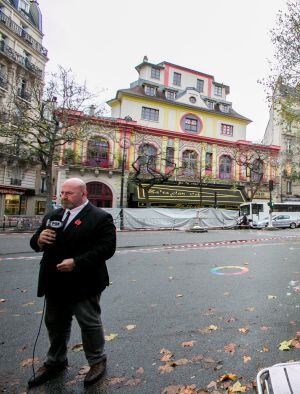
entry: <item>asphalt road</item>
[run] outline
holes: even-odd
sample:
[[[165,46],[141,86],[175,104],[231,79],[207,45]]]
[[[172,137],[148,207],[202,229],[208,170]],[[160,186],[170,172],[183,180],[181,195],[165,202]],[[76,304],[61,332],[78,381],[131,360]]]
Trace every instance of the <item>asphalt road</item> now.
[[[299,317],[300,309],[300,268],[299,263],[300,229],[269,232],[248,230],[238,231],[212,231],[202,234],[193,234],[181,232],[140,232],[118,233],[118,251],[108,264],[112,284],[102,295],[102,316],[106,335],[117,334],[115,338],[107,342],[108,368],[106,381],[84,392],[82,381],[84,375],[77,375],[80,368],[86,364],[83,352],[73,347],[81,343],[80,332],[74,321],[69,353],[69,369],[59,378],[30,392],[37,393],[137,393],[154,394],[163,393],[168,386],[192,385],[204,389],[227,373],[235,374],[242,385],[247,386],[247,392],[253,392],[252,383],[259,369],[280,362],[300,359],[300,348],[280,352],[278,344],[295,337],[300,328]],[[32,372],[26,361],[32,357],[32,349],[41,317],[43,300],[36,298],[36,289],[39,255],[31,252],[28,246],[29,234],[0,234],[0,391],[11,393],[26,393],[26,382]],[[35,355],[42,361],[48,346],[45,330],[43,326]],[[170,362],[160,361],[164,355]]]

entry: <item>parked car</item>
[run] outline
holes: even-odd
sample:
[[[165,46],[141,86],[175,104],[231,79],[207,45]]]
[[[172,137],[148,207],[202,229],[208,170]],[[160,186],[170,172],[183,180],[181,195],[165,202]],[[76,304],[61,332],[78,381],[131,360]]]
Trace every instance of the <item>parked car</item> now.
[[[294,229],[299,226],[300,222],[299,219],[296,219],[290,215],[282,214],[283,215],[278,214],[280,215],[274,215],[272,218],[272,226],[274,227],[285,228],[289,228]],[[263,228],[268,226],[269,222],[269,217],[265,217],[265,218],[261,220],[256,223],[252,223],[252,227],[255,228]]]

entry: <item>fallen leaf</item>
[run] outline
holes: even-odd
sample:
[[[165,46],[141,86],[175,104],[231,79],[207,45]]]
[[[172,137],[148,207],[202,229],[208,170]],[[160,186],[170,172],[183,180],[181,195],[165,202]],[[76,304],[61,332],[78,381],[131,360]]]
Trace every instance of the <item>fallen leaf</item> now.
[[[162,394],[200,394],[202,393],[198,391],[196,385],[192,384],[194,385],[184,385],[186,386],[179,385],[175,385],[167,386],[162,392]]]
[[[220,377],[219,380],[220,381],[232,380],[233,381],[237,380],[237,376],[233,374],[228,373],[230,374],[225,374]]]
[[[81,343],[74,345],[71,347],[71,350],[75,351],[73,352],[78,352],[83,350],[83,344]]]
[[[271,327],[266,326],[262,326],[260,329],[263,331],[267,331],[270,330]]]
[[[160,354],[163,354],[163,357],[161,359],[162,362],[166,362],[170,361],[170,360],[174,355],[167,349],[164,348],[160,350]]]
[[[169,365],[170,364],[166,364],[164,365],[159,367],[158,369],[161,374],[165,373],[169,373],[173,371],[174,369],[175,368]]]
[[[279,350],[283,351],[287,351],[291,350],[291,348],[293,340],[287,340],[289,341],[284,341],[280,343]]]
[[[230,293],[228,292],[223,293],[224,296],[230,296]]]
[[[114,377],[106,379],[106,383],[110,386],[111,385],[120,384],[127,380],[126,379],[125,377]]]
[[[244,309],[246,310],[244,311],[254,312],[255,311],[255,307],[248,307]]]
[[[191,341],[187,342],[182,342],[181,345],[183,347],[193,347],[196,341]]]
[[[105,337],[106,342],[107,341],[111,341],[115,339],[118,335],[119,334],[114,334],[112,333],[106,336]]]
[[[191,362],[195,362],[196,363],[202,361],[204,357],[203,355],[196,355],[192,357]]]
[[[24,307],[31,306],[35,304],[35,303],[36,302],[32,301],[30,302],[29,302],[25,304],[21,305]]]
[[[211,363],[215,363],[215,360],[214,359],[210,357],[207,357],[203,359],[203,362],[206,363],[210,364]]]
[[[123,384],[126,386],[135,386],[141,383],[141,379],[137,378],[135,379],[130,379],[126,382]]]
[[[251,362],[251,357],[249,356],[243,356],[243,360],[245,364],[249,362],[250,360]]]
[[[230,317],[227,321],[228,323],[233,322],[235,322],[237,319],[234,317]]]
[[[178,294],[177,293],[176,298],[180,298],[184,296],[182,294]]]
[[[266,298],[270,299],[268,300],[275,299],[278,297],[274,295],[268,295],[268,297]]]
[[[236,349],[236,347],[237,345],[233,343],[231,343],[229,344],[224,346],[224,351],[227,353],[234,354]]]
[[[32,366],[33,360],[32,358],[31,358],[24,360],[19,364],[23,367],[25,367]],[[39,360],[36,356],[34,359],[34,363],[35,364],[39,363]]]
[[[206,387],[208,388],[206,389],[217,389],[217,383],[215,381],[211,381]]]
[[[143,374],[144,373],[144,369],[145,368],[141,367],[136,370],[136,374]]]
[[[7,299],[0,299],[0,303],[3,303],[7,301]]]
[[[239,328],[238,331],[244,334],[247,334],[249,331],[249,329],[247,328]]]
[[[246,386],[242,386],[240,382],[238,380],[233,386],[228,388],[228,393],[245,392],[246,392],[247,389]]]
[[[24,289],[20,291],[23,293],[25,293],[29,290],[26,289]]]
[[[214,331],[218,329],[218,327],[214,325],[211,325],[207,328],[211,331]]]
[[[185,365],[189,363],[189,360],[185,358],[183,358],[172,362],[171,363],[170,365],[173,366],[178,366]]]
[[[264,346],[262,350],[264,352],[269,352],[269,347],[268,346]]]
[[[77,375],[86,375],[90,369],[90,366],[89,365],[86,365],[82,366],[79,370]]]
[[[137,325],[128,325],[123,328],[127,329],[129,331],[133,330],[136,326]]]

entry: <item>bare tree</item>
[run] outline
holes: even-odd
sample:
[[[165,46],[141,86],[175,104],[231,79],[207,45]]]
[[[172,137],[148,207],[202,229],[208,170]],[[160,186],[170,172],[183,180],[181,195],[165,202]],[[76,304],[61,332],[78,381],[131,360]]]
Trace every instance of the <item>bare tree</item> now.
[[[153,155],[149,155],[145,152],[141,152],[137,158],[132,164],[133,171],[132,181],[145,191],[146,206],[149,207],[150,206],[149,191],[154,185],[166,183],[172,175],[176,167],[176,164],[164,158],[162,158],[160,154]],[[160,156],[160,162],[165,162],[168,166],[168,171],[162,172],[156,168],[156,161]]]
[[[7,106],[0,111],[0,133],[4,146],[14,149],[16,154],[21,153],[32,158],[36,162],[40,164],[46,179],[46,209],[50,211],[53,189],[53,166],[58,159],[61,151],[61,147],[70,142],[87,139],[88,135],[89,118],[84,113],[95,97],[87,88],[85,83],[81,84],[77,83],[71,70],[60,66],[57,73],[52,74],[44,86],[41,81],[36,81],[21,95],[14,85],[11,89],[11,94],[8,99]]]
[[[299,114],[300,104],[300,11],[300,4],[299,0],[287,0],[286,7],[286,11],[279,10],[275,26],[271,31],[271,41],[274,47],[274,59],[270,62],[271,66],[269,77],[263,80],[262,82],[266,89],[267,93],[267,97],[270,103],[279,115],[279,121],[283,127],[288,129],[292,128],[300,130]]]
[[[270,165],[273,171],[277,168],[278,164],[277,157],[271,156],[269,152],[253,147],[245,147],[243,148],[231,148],[228,152],[235,163],[242,169],[245,180],[244,182],[247,190],[250,201],[252,201],[257,193],[263,186],[265,171]]]

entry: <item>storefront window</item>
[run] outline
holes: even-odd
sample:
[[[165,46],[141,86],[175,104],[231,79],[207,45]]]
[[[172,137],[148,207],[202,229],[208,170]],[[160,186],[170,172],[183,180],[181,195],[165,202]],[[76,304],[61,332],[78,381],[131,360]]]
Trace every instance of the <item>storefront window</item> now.
[[[36,201],[35,212],[36,215],[41,215],[45,214],[46,208],[46,201]]]
[[[22,195],[6,194],[5,197],[5,201],[4,214],[7,215],[22,215],[26,214],[27,197]]]

